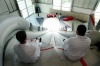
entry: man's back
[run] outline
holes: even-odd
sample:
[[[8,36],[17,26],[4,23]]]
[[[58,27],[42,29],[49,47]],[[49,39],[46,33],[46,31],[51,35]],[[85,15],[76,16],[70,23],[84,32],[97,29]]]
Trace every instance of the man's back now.
[[[84,36],[79,36],[78,34],[78,36],[71,38],[67,41],[64,42],[64,51],[65,55],[67,55],[69,59],[73,60],[80,59],[80,57],[82,57],[85,53],[89,47],[91,42],[91,41],[88,37]]]
[[[24,44],[15,45],[14,49],[16,54],[17,54],[18,57],[20,61],[21,61],[25,63],[34,63],[40,56],[40,48],[36,42],[32,42]]]

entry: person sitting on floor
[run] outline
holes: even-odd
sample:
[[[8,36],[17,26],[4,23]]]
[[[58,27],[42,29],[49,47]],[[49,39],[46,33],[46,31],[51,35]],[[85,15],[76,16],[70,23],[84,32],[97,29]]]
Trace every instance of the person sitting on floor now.
[[[89,38],[85,36],[86,31],[86,27],[83,25],[79,25],[77,28],[76,35],[77,33],[77,36],[69,38],[68,40],[64,40],[64,47],[63,45],[64,51],[64,55],[68,57],[67,58],[74,61],[80,59],[83,55],[84,57],[84,55],[89,48],[91,43],[91,42],[90,38]]]
[[[19,42],[19,44],[17,44],[14,46],[14,50],[16,54],[17,55],[19,60],[24,63],[33,63],[37,61],[39,59],[40,55],[40,47],[42,46],[41,39],[41,37],[38,41],[38,39],[34,40],[36,39],[27,40],[27,36],[25,31],[20,31],[16,33],[16,38]]]

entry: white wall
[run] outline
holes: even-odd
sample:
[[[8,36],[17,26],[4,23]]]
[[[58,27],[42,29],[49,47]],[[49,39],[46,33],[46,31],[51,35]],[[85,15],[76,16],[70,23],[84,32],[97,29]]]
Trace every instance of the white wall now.
[[[90,14],[94,11],[91,9],[87,9],[76,7],[72,7],[72,11],[75,12],[87,14]],[[50,8],[53,8],[53,5],[43,4],[40,3],[38,4],[41,9],[41,12],[44,13],[50,13]]]
[[[96,5],[98,1],[99,0],[73,0],[72,9],[72,11],[86,14],[91,14],[93,12],[94,8]],[[36,4],[39,4],[40,8],[41,6],[41,11],[44,13],[49,13],[50,7],[51,9],[53,5],[46,4],[38,3]]]
[[[6,14],[0,15],[0,22],[3,22],[1,21],[7,18],[9,18],[15,16],[19,16],[19,15],[18,11],[15,11],[15,12],[8,14]]]
[[[91,9],[87,9],[75,7],[74,8],[73,6],[72,11],[80,13],[89,14],[90,14],[94,11]]]
[[[17,9],[15,4],[15,0],[5,0],[7,4],[12,11],[15,11]]]
[[[48,4],[42,4],[40,3],[38,4],[41,9],[41,12],[44,13],[50,13],[50,8],[54,7],[53,6]]]
[[[17,10],[16,3],[15,5],[15,0],[0,0],[0,16],[4,14],[8,14],[13,12]]]
[[[0,14],[2,14],[8,12],[9,12],[9,11],[4,0],[0,0]]]

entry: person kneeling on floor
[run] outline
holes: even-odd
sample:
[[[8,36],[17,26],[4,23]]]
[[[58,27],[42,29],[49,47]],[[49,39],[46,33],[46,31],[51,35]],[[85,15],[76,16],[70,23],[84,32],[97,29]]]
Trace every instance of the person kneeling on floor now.
[[[91,42],[90,38],[86,37],[85,35],[86,31],[86,27],[83,25],[79,25],[77,28],[76,35],[77,33],[77,36],[69,38],[68,40],[63,40],[64,42],[64,47],[63,45],[64,49],[64,53],[66,57],[67,55],[67,58],[74,61],[80,59],[83,55],[84,57],[84,55],[89,48],[91,43]]]
[[[14,46],[14,50],[16,54],[18,57],[19,61],[23,62],[24,63],[33,63],[37,61],[39,59],[40,55],[40,49],[42,45],[41,41],[41,37],[38,41],[38,39],[35,39],[27,40],[27,36],[25,31],[20,31],[16,33],[16,38],[19,42],[19,44],[17,44]]]

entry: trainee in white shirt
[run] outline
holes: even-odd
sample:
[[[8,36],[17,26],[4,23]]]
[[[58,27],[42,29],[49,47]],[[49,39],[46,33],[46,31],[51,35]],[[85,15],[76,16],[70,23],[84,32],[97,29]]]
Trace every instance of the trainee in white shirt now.
[[[83,55],[84,57],[84,55],[89,48],[90,46],[91,41],[90,38],[89,38],[85,36],[81,36],[77,35],[76,37],[73,37],[69,39],[64,41],[64,53],[67,57],[68,58],[71,60],[75,60],[80,59]]]
[[[18,44],[14,46],[15,53],[16,53],[20,61],[24,62],[25,63],[33,63],[37,61],[40,56],[40,48],[42,44],[42,43],[37,40],[32,40],[34,41],[28,40],[27,41],[25,44]]]

